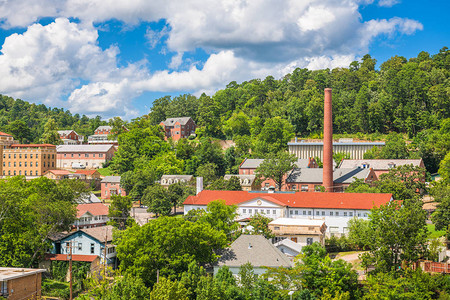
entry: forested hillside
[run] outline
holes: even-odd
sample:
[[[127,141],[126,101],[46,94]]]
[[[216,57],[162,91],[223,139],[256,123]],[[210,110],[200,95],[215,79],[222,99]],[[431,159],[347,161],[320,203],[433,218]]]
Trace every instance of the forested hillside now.
[[[448,48],[444,47],[436,54],[432,55],[422,51],[417,57],[409,59],[399,56],[395,56],[380,65],[379,71],[375,69],[376,61],[369,55],[365,55],[360,62],[353,61],[348,68],[329,69],[312,71],[298,68],[277,81],[271,75],[262,80],[256,79],[240,83],[230,82],[225,89],[217,91],[211,98],[204,94],[198,98],[188,95],[171,98],[165,97],[156,100],[149,115],[152,123],[157,124],[167,117],[190,116],[202,127],[206,135],[221,138],[233,138],[246,135],[256,136],[268,120],[278,117],[288,121],[293,127],[293,132],[300,136],[305,136],[322,131],[323,99],[323,90],[327,87],[333,88],[333,117],[335,133],[383,133],[396,132],[407,133],[411,138],[424,129],[437,128],[441,120],[450,117],[450,57]]]
[[[77,114],[72,115],[68,110],[47,107],[43,104],[34,104],[18,99],[14,99],[8,96],[0,95],[0,131],[6,132],[13,135],[16,139],[23,143],[39,142],[44,130],[44,126],[50,118],[54,119],[56,123],[56,127],[60,130],[67,129],[74,129],[78,133],[85,136],[92,134],[95,128],[106,123],[102,121],[100,116],[93,118],[89,118],[85,115],[81,116]]]

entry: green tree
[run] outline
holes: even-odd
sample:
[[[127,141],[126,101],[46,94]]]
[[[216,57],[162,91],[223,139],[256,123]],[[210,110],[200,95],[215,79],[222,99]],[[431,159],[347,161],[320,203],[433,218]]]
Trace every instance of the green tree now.
[[[32,140],[32,133],[29,126],[27,125],[25,121],[21,120],[14,120],[6,127],[6,131],[13,135],[15,139],[19,140],[20,143],[25,143]]]
[[[256,153],[262,154],[271,153],[277,153],[287,149],[287,144],[294,136],[294,129],[292,125],[286,120],[279,117],[274,117],[266,120],[263,127],[260,132],[256,138],[255,145],[254,149]]]
[[[217,165],[213,163],[205,163],[207,164],[200,165],[197,169],[196,173],[198,177],[203,177],[203,179],[205,184],[209,184],[213,182],[214,180],[218,179],[217,169],[218,169]]]
[[[266,215],[257,214],[250,218],[250,221],[248,225],[252,227],[252,230],[245,233],[257,235],[262,235],[267,239],[269,239],[275,237],[271,230],[269,229],[268,225],[272,220],[271,218],[264,216]]]
[[[159,184],[155,184],[150,186],[145,190],[143,195],[141,201],[144,205],[148,206],[148,211],[156,214],[156,216],[160,215],[165,216],[170,214],[172,205],[169,193],[167,189],[163,187]]]
[[[176,213],[176,208],[177,206],[182,204],[187,197],[191,195],[195,195],[195,188],[187,183],[183,183],[179,182],[177,183],[171,184],[168,189],[168,194],[169,200],[171,203],[174,209],[174,213]]]
[[[44,127],[44,131],[41,138],[41,143],[56,145],[62,144],[62,140],[61,140],[57,131],[57,126],[55,121],[53,118],[49,118],[47,122]]]
[[[283,151],[276,154],[269,154],[267,158],[262,162],[255,172],[256,177],[261,180],[265,180],[270,179],[274,181],[279,191],[284,184],[284,178],[287,172],[293,169],[295,165],[297,158],[293,155]]]
[[[187,290],[186,294],[189,299],[196,299],[197,297],[197,292],[196,294],[197,287],[202,277],[206,275],[205,270],[194,261],[193,261],[188,265],[188,270],[181,275],[181,277],[180,281],[186,289]]]
[[[132,201],[130,197],[117,195],[112,195],[111,198],[112,202],[109,208],[108,216],[110,219],[109,223],[120,230],[123,230],[130,226],[132,226],[134,222],[130,215],[130,211],[132,207]]]
[[[432,215],[432,219],[436,229],[439,230],[447,230],[447,237],[450,237],[450,185],[448,185],[443,182],[438,182],[433,186],[431,190],[431,194],[437,203],[438,203],[435,211]]]
[[[367,237],[369,242],[370,252],[364,255],[367,262],[371,256],[377,270],[388,272],[399,268],[402,261],[409,263],[414,262],[424,255],[426,248],[426,244],[428,233],[426,226],[426,213],[422,208],[422,202],[419,200],[404,200],[401,205],[396,201],[392,201],[385,205],[372,209],[369,218],[369,230]]]
[[[224,248],[227,242],[226,236],[223,232],[212,228],[207,222],[194,222],[188,221],[183,218],[164,217],[160,217],[142,226],[134,226],[123,231],[116,243],[117,257],[121,261],[120,269],[131,275],[141,278],[147,285],[151,285],[156,282],[156,276],[157,270],[161,271],[159,276],[169,278],[172,280],[178,278],[185,271],[187,271],[189,265],[193,260],[200,264],[207,264],[214,263],[217,257],[214,251]]]
[[[370,225],[368,220],[358,218],[354,216],[354,218],[348,221],[348,238],[349,242],[357,246],[359,249],[366,250],[369,248],[370,243],[368,239],[370,235]]]
[[[227,237],[231,239],[232,235],[237,231],[238,225],[235,221],[237,214],[237,206],[233,205],[226,205],[224,200],[215,200],[208,203],[207,207],[206,212],[200,220],[207,223],[216,230],[224,232]]]
[[[440,163],[440,166],[438,171],[442,178],[446,183],[450,184],[450,151]]]
[[[119,117],[114,117],[108,121],[109,126],[111,126],[111,132],[108,136],[108,139],[113,140],[117,139],[118,136],[123,133],[128,131],[126,127],[126,122],[124,121]]]
[[[153,289],[150,294],[150,300],[186,300],[190,299],[186,296],[187,291],[181,282],[176,281],[172,281],[163,277],[153,286]]]

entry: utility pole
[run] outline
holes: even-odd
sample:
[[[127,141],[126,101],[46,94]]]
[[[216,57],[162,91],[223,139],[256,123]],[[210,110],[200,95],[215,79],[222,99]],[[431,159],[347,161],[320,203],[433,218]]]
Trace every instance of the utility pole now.
[[[70,289],[70,293],[69,300],[72,300],[73,298],[73,294],[72,277],[72,251],[73,241],[71,241],[69,245],[70,245],[69,248],[69,273]]]
[[[106,226],[105,228],[105,234],[104,251],[104,275],[106,278],[106,273],[107,259],[106,254],[107,256],[107,233],[108,231]]]

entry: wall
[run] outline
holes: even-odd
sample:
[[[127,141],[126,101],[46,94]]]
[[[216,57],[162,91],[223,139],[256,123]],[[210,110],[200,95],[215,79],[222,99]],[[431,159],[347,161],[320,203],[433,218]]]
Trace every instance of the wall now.
[[[19,278],[8,281],[8,289],[9,295],[8,300],[36,299],[41,296],[41,273],[33,274]],[[11,294],[11,290],[13,291]]]
[[[102,182],[101,185],[101,199],[110,199],[111,195],[114,195],[114,193],[111,193],[111,189],[115,189],[116,193],[122,196],[126,196],[127,195],[125,190],[120,186],[120,183],[110,183]]]
[[[26,148],[18,147],[16,148],[11,148],[3,149],[3,156],[2,171],[1,175],[6,176],[24,175],[30,177],[42,176],[44,172],[51,169],[55,169],[56,165],[56,147]]]
[[[75,153],[63,152],[57,152],[57,167],[63,169],[71,168],[73,163],[86,165],[86,169],[102,168],[102,164],[107,161],[111,160],[115,152],[113,147],[105,153],[93,152],[79,152]]]
[[[318,157],[323,161],[323,144],[319,143],[310,143],[306,142],[302,143],[301,142],[297,143],[288,143],[288,148],[290,153],[296,155],[296,157],[303,159],[307,159],[310,157]],[[385,144],[377,143],[356,143],[351,144],[345,143],[333,143],[333,153],[341,153],[339,152],[349,153],[351,159],[363,159],[364,153],[371,149],[375,146],[381,147]]]
[[[293,257],[297,256],[300,253],[296,251],[283,245],[280,245],[276,247],[280,250],[280,251],[286,255]]]

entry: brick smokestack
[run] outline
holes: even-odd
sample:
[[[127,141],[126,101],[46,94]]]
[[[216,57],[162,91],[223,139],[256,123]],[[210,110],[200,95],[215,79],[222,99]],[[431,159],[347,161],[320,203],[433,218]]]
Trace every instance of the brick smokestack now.
[[[324,91],[324,119],[323,154],[323,185],[327,192],[333,192],[333,157],[332,159],[333,151],[332,138],[333,134],[332,123],[332,89],[327,87]]]

